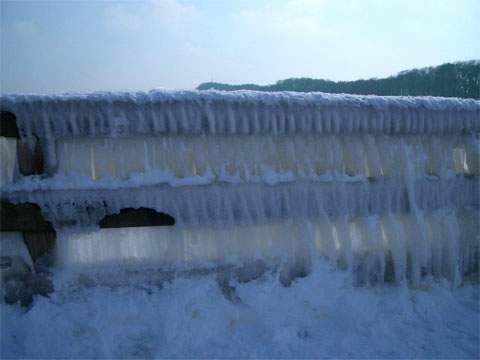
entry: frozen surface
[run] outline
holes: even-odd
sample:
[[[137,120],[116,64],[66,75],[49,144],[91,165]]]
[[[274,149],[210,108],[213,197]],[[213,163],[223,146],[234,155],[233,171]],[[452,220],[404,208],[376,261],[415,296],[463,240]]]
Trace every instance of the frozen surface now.
[[[239,300],[232,302],[225,299],[213,276],[178,279],[161,287],[147,281],[129,285],[95,284],[95,276],[77,275],[64,271],[56,271],[54,276],[56,291],[50,298],[37,297],[32,308],[26,313],[18,307],[1,304],[1,358],[279,358],[434,358],[477,359],[479,355],[479,284],[468,284],[452,290],[448,283],[440,281],[427,281],[419,289],[410,289],[404,286],[363,288],[352,287],[348,273],[333,270],[328,262],[317,260],[311,276],[295,281],[290,288],[281,287],[275,274],[270,273],[255,281],[242,284],[234,283]],[[116,276],[120,276],[122,271],[115,271]]]

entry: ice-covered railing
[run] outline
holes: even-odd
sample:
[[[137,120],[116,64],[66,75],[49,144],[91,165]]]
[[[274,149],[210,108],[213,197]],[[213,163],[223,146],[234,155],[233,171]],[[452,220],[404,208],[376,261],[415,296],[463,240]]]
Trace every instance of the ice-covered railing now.
[[[217,91],[152,91],[148,93],[97,93],[86,95],[45,96],[25,95],[2,96],[2,106],[16,115],[21,134],[25,137],[37,136],[44,139],[65,137],[138,135],[155,134],[270,134],[276,135],[300,133],[336,134],[343,133],[383,133],[388,134],[405,133],[428,134],[455,133],[479,131],[480,104],[477,100],[424,97],[390,97],[280,92],[272,93],[248,91],[225,92]]]
[[[416,285],[424,275],[446,276],[457,284],[465,274],[479,269],[479,226],[475,220],[479,214],[480,101],[459,99],[362,96],[321,94],[197,91],[166,92],[158,91],[149,93],[48,96],[2,96],[2,108],[15,114],[22,141],[32,145],[39,140],[47,163],[46,176],[15,177],[13,182],[3,187],[3,198],[15,203],[36,202],[61,235],[58,246],[65,262],[109,261],[113,255],[154,260],[163,264],[255,259],[291,265],[299,258],[306,268],[313,254],[325,255],[352,269],[361,282],[410,279]],[[74,232],[95,226],[105,215],[119,213],[121,209],[141,207],[167,213],[175,218],[175,228],[150,230],[141,235],[126,230],[120,242],[110,232],[81,236]]]
[[[21,137],[31,141],[38,139],[43,142],[46,153],[46,161],[49,168],[56,167],[54,141],[62,138],[95,137],[120,137],[139,135],[256,135],[333,134],[457,134],[479,132],[480,103],[474,100],[456,99],[339,95],[320,93],[292,93],[286,92],[270,93],[247,91],[230,92],[210,91],[154,91],[147,93],[97,93],[86,95],[45,96],[25,95],[2,96],[2,108],[15,113]]]

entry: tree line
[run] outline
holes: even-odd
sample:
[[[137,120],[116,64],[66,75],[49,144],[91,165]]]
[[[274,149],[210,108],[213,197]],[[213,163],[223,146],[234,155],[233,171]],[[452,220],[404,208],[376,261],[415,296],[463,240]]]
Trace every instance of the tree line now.
[[[302,78],[291,78],[278,81],[274,84],[268,85],[245,84],[234,85],[212,82],[202,83],[196,89],[201,90],[213,89],[230,91],[237,90],[284,91],[310,92],[315,91],[334,93],[389,95],[416,96],[434,96],[468,98],[480,99],[480,60],[472,60],[463,62],[447,63],[437,66],[403,71],[394,76],[379,79],[375,78],[365,80],[345,81],[334,81],[322,79]]]

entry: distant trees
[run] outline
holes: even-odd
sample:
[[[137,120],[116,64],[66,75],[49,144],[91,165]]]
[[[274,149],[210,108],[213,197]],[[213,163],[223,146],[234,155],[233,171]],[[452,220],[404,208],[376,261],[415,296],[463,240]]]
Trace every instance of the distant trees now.
[[[448,63],[433,67],[403,71],[394,76],[381,79],[373,79],[350,81],[341,81],[337,82],[323,79],[299,78],[292,78],[278,81],[274,84],[264,86],[253,84],[232,85],[212,82],[200,84],[197,89],[202,90],[213,89],[230,91],[235,90],[288,91],[308,92],[317,91],[332,93],[367,94],[384,95],[436,96],[480,99],[480,60],[473,61]]]

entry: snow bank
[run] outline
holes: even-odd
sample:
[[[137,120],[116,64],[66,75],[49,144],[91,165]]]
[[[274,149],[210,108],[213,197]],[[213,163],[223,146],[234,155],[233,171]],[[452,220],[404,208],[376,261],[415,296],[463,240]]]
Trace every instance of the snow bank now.
[[[256,281],[244,284],[232,283],[240,300],[235,303],[226,300],[213,277],[177,279],[172,283],[155,284],[139,283],[128,286],[95,286],[94,277],[84,276],[72,279],[69,273],[55,272],[56,292],[49,298],[36,297],[33,308],[26,313],[17,307],[1,305],[1,358],[273,358],[450,358],[477,359],[479,355],[479,285],[467,285],[453,290],[444,282],[429,281],[417,290],[399,287],[353,288],[348,273],[334,270],[326,261],[316,261],[311,276],[294,282],[290,288],[281,287],[274,274],[269,274]]]

